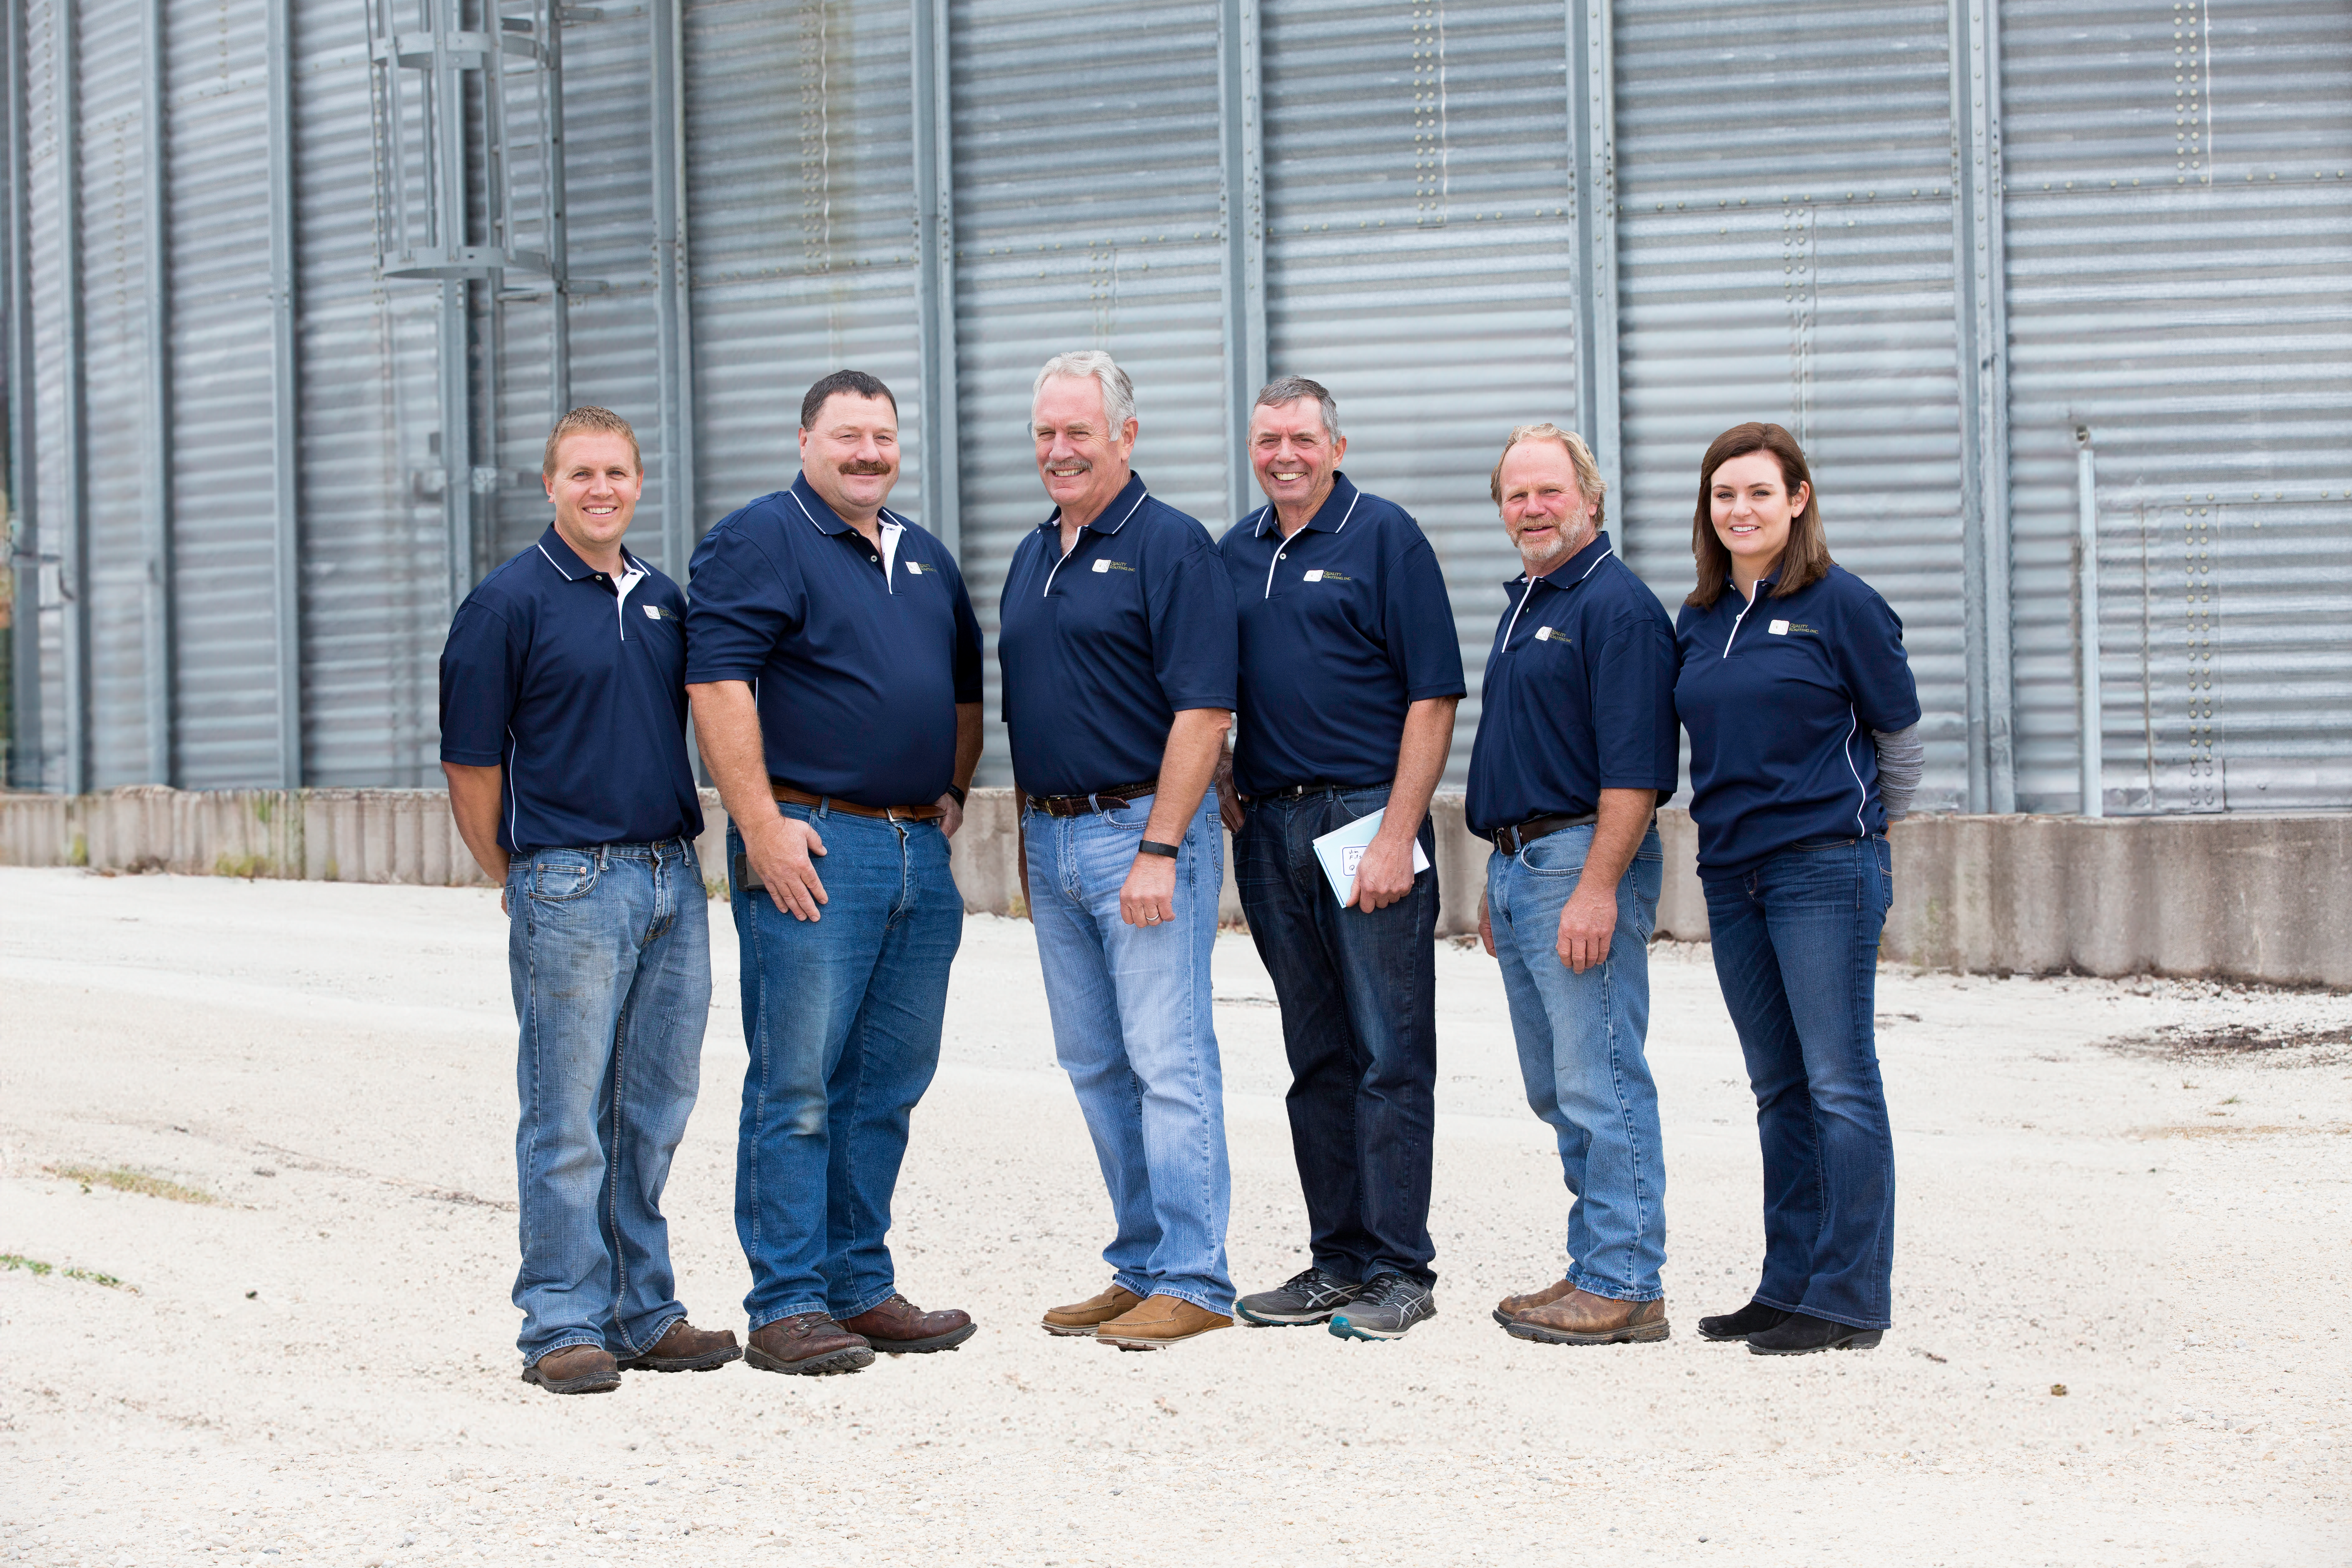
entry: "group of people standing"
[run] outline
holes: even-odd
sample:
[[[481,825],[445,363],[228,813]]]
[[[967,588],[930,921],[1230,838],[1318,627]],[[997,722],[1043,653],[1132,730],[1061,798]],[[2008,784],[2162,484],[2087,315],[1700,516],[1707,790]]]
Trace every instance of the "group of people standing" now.
[[[878,379],[845,370],[820,378],[801,406],[799,477],[720,521],[694,552],[688,595],[623,545],[644,476],[633,433],[609,410],[574,409],[550,435],[543,465],[553,524],[466,599],[441,661],[442,755],[459,832],[504,894],[517,1014],[523,1377],[557,1394],[610,1390],[626,1369],[853,1373],[884,1353],[951,1350],[976,1331],[963,1310],[920,1310],[900,1293],[886,1239],[912,1111],[934,1075],[963,910],[948,856],[982,748],[982,640],[958,564],[937,538],[886,504],[899,470],[896,399]],[[1055,1032],[1111,1200],[1107,1288],[1042,1315],[1047,1332],[1152,1351],[1234,1324],[1323,1324],[1340,1338],[1393,1340],[1435,1314],[1431,1203],[1438,889],[1429,812],[1465,689],[1455,623],[1435,552],[1410,514],[1350,483],[1333,397],[1303,376],[1271,382],[1252,409],[1245,455],[1268,501],[1215,540],[1136,473],[1134,388],[1108,353],[1057,354],[1036,376],[1030,432],[1051,513],[1013,552],[1000,605],[998,649],[1021,831],[1021,870]],[[1698,1331],[1769,1354],[1874,1344],[1890,1314],[1893,1152],[1871,1029],[1876,945],[1892,884],[1885,830],[1917,782],[1917,707],[1895,614],[1829,556],[1804,456],[1779,426],[1738,426],[1707,450],[1693,529],[1698,584],[1674,624],[1602,531],[1604,486],[1581,438],[1544,423],[1510,432],[1490,492],[1522,562],[1488,657],[1468,784],[1468,826],[1493,844],[1478,927],[1502,973],[1530,1105],[1554,1129],[1570,1201],[1563,1278],[1495,1309],[1512,1336],[1562,1344],[1664,1340],[1664,1179],[1656,1094],[1646,1062],[1647,954],[1662,880],[1655,809],[1676,790],[1685,729],[1717,965],[1756,1089],[1764,1156],[1765,1266],[1752,1301]],[[749,1343],[692,1325],[676,1299],[659,1196],[694,1098],[710,981],[698,805],[684,735],[688,714],[724,807],[748,1060],[739,1126],[736,1226],[751,1274]],[[1275,984],[1293,1078],[1287,1101],[1312,1263],[1281,1286],[1237,1298],[1225,1257],[1230,1186],[1210,976],[1228,828],[1249,930]],[[1355,826],[1353,879],[1330,872],[1315,840]]]

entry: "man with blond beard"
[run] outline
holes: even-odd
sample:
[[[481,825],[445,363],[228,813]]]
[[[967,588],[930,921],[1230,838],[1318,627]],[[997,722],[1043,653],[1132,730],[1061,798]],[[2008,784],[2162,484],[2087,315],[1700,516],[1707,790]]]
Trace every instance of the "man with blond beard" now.
[[[1654,810],[1675,788],[1680,766],[1673,690],[1678,661],[1671,626],[1656,596],[1615,555],[1601,525],[1604,488],[1590,450],[1579,437],[1545,423],[1512,431],[1489,487],[1526,570],[1514,581],[1486,666],[1466,795],[1467,826],[1494,844],[1479,919],[1486,951],[1499,958],[1529,1105],[1554,1131],[1570,1201],[1565,1277],[1544,1289],[1506,1299],[1496,1315],[1514,1338],[1576,1344],[1660,1341],[1669,1333],[1660,1272],[1664,1258],[1664,1172],[1656,1090],[1643,1053],[1648,1016],[1647,942],[1654,929],[1663,868]]]

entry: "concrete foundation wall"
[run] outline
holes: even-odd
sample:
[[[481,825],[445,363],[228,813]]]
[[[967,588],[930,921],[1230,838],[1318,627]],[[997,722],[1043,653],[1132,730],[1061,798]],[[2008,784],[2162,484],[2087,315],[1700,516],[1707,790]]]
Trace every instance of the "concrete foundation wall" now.
[[[1882,948],[1887,958],[1933,968],[2010,973],[2168,973],[2352,988],[2352,815],[2231,815],[2095,819],[2045,816],[1919,817],[1895,828],[1895,898]],[[438,791],[347,790],[184,792],[147,785],[95,795],[0,795],[0,864],[436,885],[481,884]],[[953,848],[954,871],[969,910],[1012,913],[1019,902],[1017,837],[1010,790],[977,790]],[[1474,931],[1488,848],[1465,830],[1460,795],[1441,795],[1434,804],[1444,935]],[[1685,813],[1669,809],[1659,816],[1667,866],[1657,930],[1665,937],[1699,942],[1708,935],[1704,893],[1696,873],[1696,832]],[[723,887],[725,820],[714,792],[703,792],[708,827],[699,846],[707,881]],[[1221,918],[1241,920],[1229,849]]]

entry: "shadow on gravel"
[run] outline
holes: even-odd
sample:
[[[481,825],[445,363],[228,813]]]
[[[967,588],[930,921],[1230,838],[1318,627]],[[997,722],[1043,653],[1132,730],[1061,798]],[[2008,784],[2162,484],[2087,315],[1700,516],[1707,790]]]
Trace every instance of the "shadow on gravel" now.
[[[2217,1028],[2199,1026],[2168,1026],[2098,1042],[2104,1048],[2139,1058],[2173,1061],[2238,1061],[2285,1068],[2326,1067],[2352,1061],[2352,1025],[2289,1024],[2277,1026],[2231,1025]]]

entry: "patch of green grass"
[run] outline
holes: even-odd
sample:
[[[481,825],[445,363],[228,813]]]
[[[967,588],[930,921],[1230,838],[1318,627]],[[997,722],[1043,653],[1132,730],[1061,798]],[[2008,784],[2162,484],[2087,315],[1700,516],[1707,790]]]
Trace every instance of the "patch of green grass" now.
[[[116,1277],[77,1268],[56,1268],[49,1263],[13,1254],[0,1254],[0,1270],[26,1270],[37,1278],[56,1271],[63,1278],[94,1284],[109,1289],[124,1289],[137,1294],[136,1288],[128,1286]]]
[[[104,1186],[113,1190],[200,1205],[216,1205],[220,1200],[212,1194],[169,1179],[120,1166],[105,1169],[84,1165],[70,1164],[49,1167],[54,1174],[81,1184],[86,1190],[93,1186]]]

